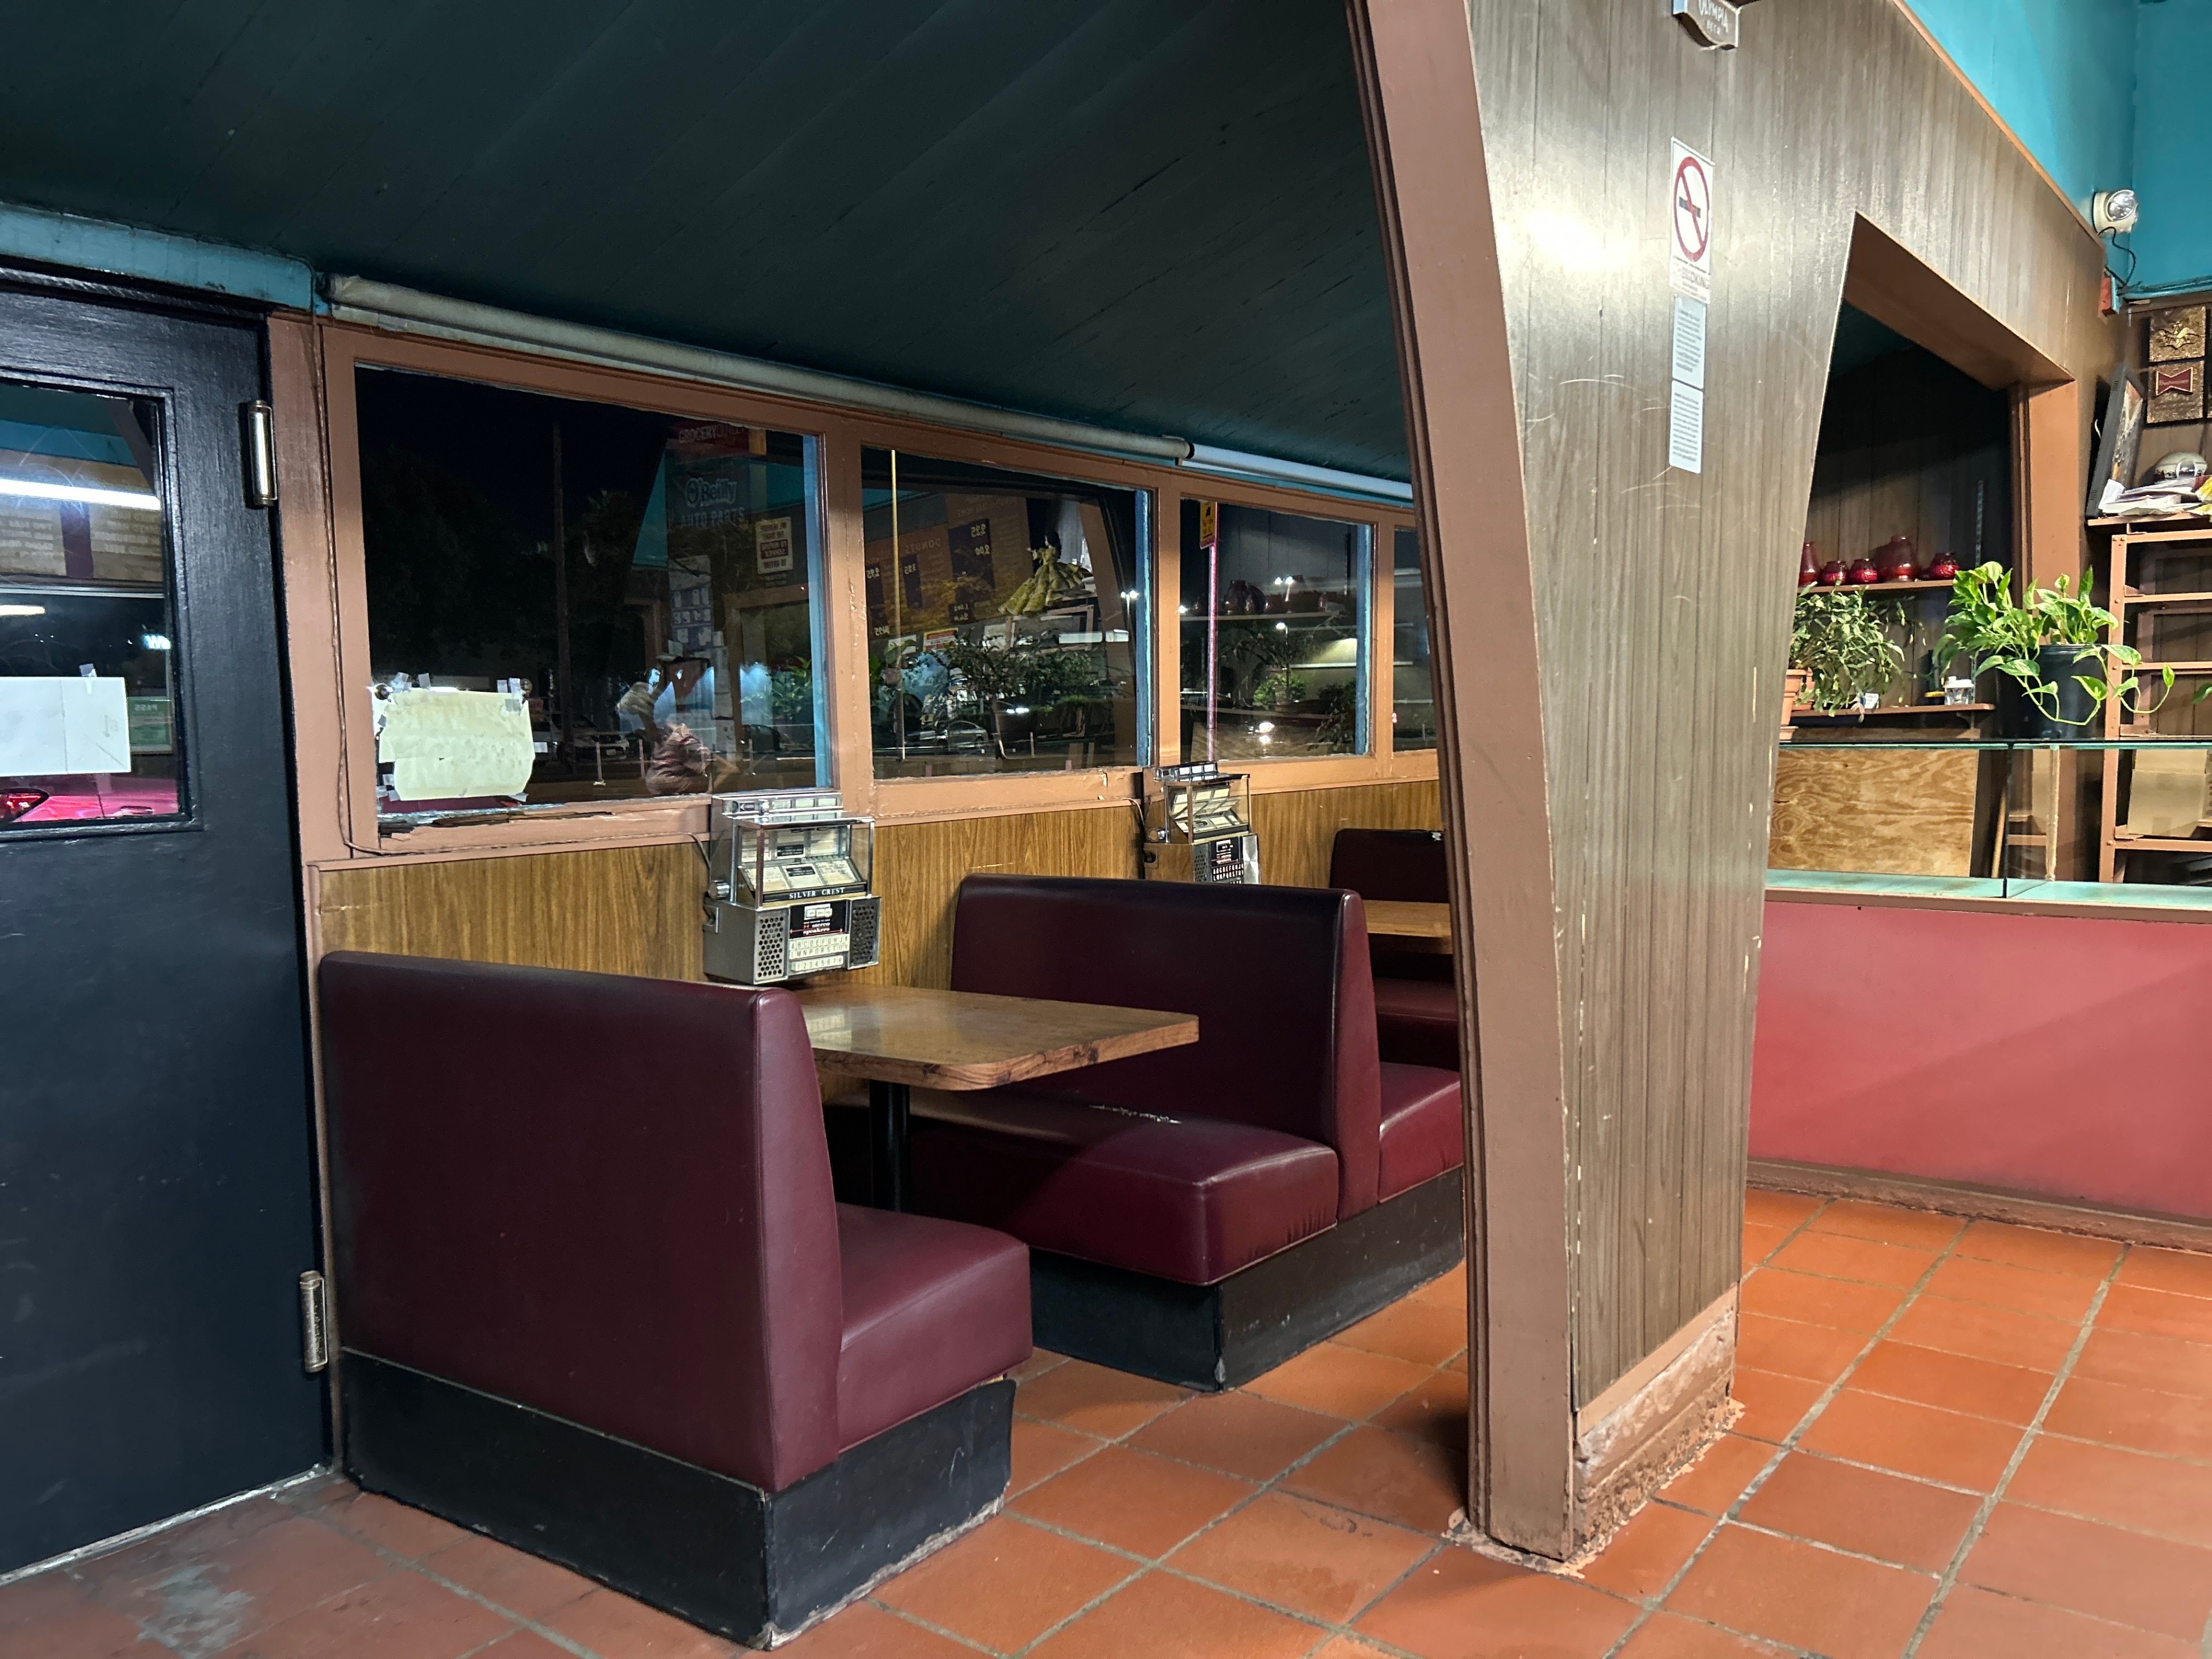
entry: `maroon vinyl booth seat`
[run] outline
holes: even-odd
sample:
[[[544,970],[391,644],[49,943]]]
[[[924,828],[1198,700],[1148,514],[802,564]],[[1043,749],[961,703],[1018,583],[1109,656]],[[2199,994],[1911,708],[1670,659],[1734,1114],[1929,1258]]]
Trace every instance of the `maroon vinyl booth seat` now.
[[[1174,1286],[1217,1287],[1460,1166],[1463,1133],[1456,1072],[1379,1063],[1362,904],[1357,894],[1315,889],[977,875],[963,882],[956,905],[951,980],[954,990],[1160,1008],[1198,1016],[1197,1043],[1060,1074],[1035,1085],[964,1093],[917,1091],[912,1136],[916,1208],[1006,1231],[1042,1252]],[[1036,1279],[1041,1342],[1063,1346],[1067,1334],[1048,1328],[1047,1291]],[[1135,1355],[1092,1348],[1085,1356],[1149,1370]]]
[[[1371,955],[1380,1054],[1383,1060],[1457,1071],[1459,1064],[1458,1014],[1451,955],[1407,950],[1385,939],[1373,941]],[[1332,847],[1328,885],[1356,891],[1365,900],[1444,903],[1450,902],[1444,843],[1437,831],[1347,829],[1337,831]]]
[[[381,1386],[391,1367],[491,1398],[528,1420],[575,1425],[775,1499],[997,1379],[1030,1354],[1027,1250],[1006,1235],[945,1220],[855,1208],[835,1203],[816,1075],[799,1004],[786,991],[336,952],[320,963],[321,1024],[331,1152],[337,1315],[348,1364]],[[467,1509],[478,1494],[398,1492],[750,1640],[788,1632],[817,1609],[777,1604],[770,1581],[762,1619],[626,1579],[578,1546],[560,1553]],[[985,1508],[1004,1486],[1003,1419],[996,1481]],[[935,1518],[925,1539],[969,1517]],[[618,1528],[643,1516],[602,1516]]]

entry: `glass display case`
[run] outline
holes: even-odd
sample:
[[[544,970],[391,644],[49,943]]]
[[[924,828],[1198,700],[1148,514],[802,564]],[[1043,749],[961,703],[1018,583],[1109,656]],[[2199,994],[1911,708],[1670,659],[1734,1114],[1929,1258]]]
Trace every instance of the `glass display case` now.
[[[160,452],[161,410],[155,402],[0,380],[0,830],[29,831],[69,823],[181,818],[189,810],[177,702],[173,617]]]
[[[862,452],[866,599],[874,775],[897,778],[1136,766],[1141,763],[1146,708],[1145,661],[1150,497],[1139,491],[872,447]]]
[[[356,372],[380,817],[403,823],[633,797],[813,787],[825,781],[815,441],[799,434],[363,366]]]
[[[1182,507],[1182,576],[1179,602],[1182,755],[1193,762],[1306,757],[1366,752],[1367,669],[1364,643],[1371,534],[1367,526],[1221,502],[1186,501]]]

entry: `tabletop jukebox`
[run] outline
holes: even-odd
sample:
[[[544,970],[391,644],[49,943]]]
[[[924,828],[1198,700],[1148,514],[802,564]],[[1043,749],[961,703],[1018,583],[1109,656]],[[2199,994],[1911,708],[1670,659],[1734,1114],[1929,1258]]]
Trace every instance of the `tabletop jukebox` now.
[[[879,899],[872,893],[873,828],[870,820],[845,814],[839,794],[820,792],[797,794],[714,796],[710,801],[709,878],[704,905],[703,966],[709,979],[759,986],[825,971],[872,966],[878,962]]]
[[[1140,870],[1146,878],[1255,884],[1261,880],[1258,840],[1252,825],[1248,775],[1222,774],[1210,763],[1152,769],[1144,799]]]

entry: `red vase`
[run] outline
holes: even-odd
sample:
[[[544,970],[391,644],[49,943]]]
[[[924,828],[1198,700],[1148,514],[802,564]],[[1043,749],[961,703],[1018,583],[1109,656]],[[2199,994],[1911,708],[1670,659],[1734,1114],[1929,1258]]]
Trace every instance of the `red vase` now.
[[[1928,565],[1923,574],[1926,580],[1953,580],[1959,574],[1958,565],[1949,553],[1939,553]]]
[[[1800,588],[1814,585],[1820,580],[1820,568],[1816,557],[1814,544],[1808,539],[1803,544],[1797,581]]]
[[[1853,585],[1871,585],[1881,580],[1881,571],[1872,558],[1862,555],[1850,564],[1846,573],[1847,580]]]
[[[1843,584],[1846,578],[1846,568],[1841,560],[1832,560],[1820,568],[1818,580],[1821,585],[1832,586]]]

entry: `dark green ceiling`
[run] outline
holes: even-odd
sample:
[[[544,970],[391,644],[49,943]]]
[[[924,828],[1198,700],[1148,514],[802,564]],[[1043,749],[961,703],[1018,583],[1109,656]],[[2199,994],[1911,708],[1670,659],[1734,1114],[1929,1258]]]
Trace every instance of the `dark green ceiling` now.
[[[1405,446],[1376,224],[1340,0],[821,0],[820,4],[596,0],[171,0],[170,4],[15,4],[0,62],[0,198],[282,252],[334,271],[1014,406],[1403,478]]]

